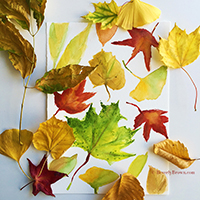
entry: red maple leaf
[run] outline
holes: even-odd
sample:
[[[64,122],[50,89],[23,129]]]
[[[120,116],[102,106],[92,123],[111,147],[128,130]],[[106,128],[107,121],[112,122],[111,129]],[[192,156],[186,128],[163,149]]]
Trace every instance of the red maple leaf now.
[[[81,112],[85,110],[90,104],[86,105],[88,104],[82,103],[85,101],[94,96],[96,93],[87,92],[85,93],[83,92],[86,81],[86,79],[82,81],[82,82],[75,86],[75,87],[64,90],[62,94],[57,93],[59,92],[54,92],[55,99],[55,103],[58,108],[57,113],[56,111],[55,116],[59,111],[63,110],[70,114],[73,114]]]
[[[34,179],[22,188],[21,189],[21,190],[25,187],[31,183],[33,183],[33,190],[32,192],[35,197],[40,191],[41,191],[47,195],[54,196],[54,197],[56,196],[52,193],[51,184],[52,184],[56,182],[60,179],[64,177],[66,174],[61,173],[53,171],[49,171],[47,168],[47,158],[46,153],[38,166],[36,166],[28,159],[29,164],[29,168],[31,176]]]
[[[130,58],[126,64],[126,65],[141,51],[143,52],[145,63],[147,70],[150,71],[150,60],[152,56],[151,55],[151,46],[153,46],[157,48],[159,44],[156,40],[154,36],[152,35],[155,29],[151,33],[145,29],[134,28],[131,30],[127,30],[131,37],[132,38],[121,41],[116,41],[111,43],[111,44],[118,45],[122,45],[127,46],[134,47],[134,49]]]
[[[165,125],[164,127],[164,123],[168,122],[168,117],[164,116],[161,116],[166,113],[167,113],[167,111],[157,110],[159,109],[148,110],[144,110],[142,111],[137,105],[127,102],[125,103],[130,104],[138,108],[138,109],[140,113],[135,119],[134,122],[134,129],[138,128],[139,127],[144,123],[145,123],[144,125],[143,136],[146,142],[147,142],[150,136],[150,132],[152,128],[154,131],[159,133],[166,137],[168,139],[167,131]]]

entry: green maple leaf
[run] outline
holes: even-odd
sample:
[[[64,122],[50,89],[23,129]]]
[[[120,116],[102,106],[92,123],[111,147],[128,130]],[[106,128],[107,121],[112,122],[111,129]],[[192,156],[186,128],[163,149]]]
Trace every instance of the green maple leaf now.
[[[79,147],[86,151],[94,157],[99,159],[106,160],[110,164],[117,161],[128,158],[136,154],[131,154],[120,150],[131,144],[134,140],[132,138],[137,131],[138,130],[132,130],[123,126],[118,128],[118,123],[120,119],[127,119],[120,114],[120,110],[117,102],[110,105],[105,105],[101,104],[102,109],[99,115],[96,113],[95,109],[91,105],[84,119],[80,120],[76,118],[67,118],[69,126],[73,127],[74,135],[76,140],[73,146]]]

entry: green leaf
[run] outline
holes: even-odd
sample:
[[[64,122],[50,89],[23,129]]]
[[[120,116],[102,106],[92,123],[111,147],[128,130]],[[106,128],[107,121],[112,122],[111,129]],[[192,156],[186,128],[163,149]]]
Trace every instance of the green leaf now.
[[[119,177],[120,176],[116,173],[110,170],[107,170],[102,168],[96,167],[95,166],[87,170],[85,174],[82,174],[78,177],[82,180],[90,185],[94,190],[95,194],[99,193],[98,192],[99,187],[106,185],[118,179]]]
[[[116,24],[120,7],[118,7],[114,0],[113,0],[109,3],[105,3],[107,2],[101,3],[100,1],[98,4],[94,3],[93,4],[95,8],[95,12],[94,13],[88,12],[90,13],[84,16],[83,17],[88,20],[92,21],[94,23],[101,23],[101,29],[106,30],[104,29],[111,28]]]
[[[134,156],[136,154],[129,154],[120,150],[128,146],[134,142],[132,138],[137,131],[138,130],[132,130],[123,126],[118,128],[118,121],[122,119],[127,119],[120,114],[120,110],[117,102],[107,106],[102,103],[101,104],[102,109],[99,115],[96,113],[95,109],[91,105],[84,119],[80,120],[76,118],[67,118],[69,126],[73,127],[74,135],[76,140],[74,145],[83,149],[96,158],[100,159],[105,160],[110,164],[114,162]]]
[[[63,67],[69,64],[79,64],[80,61],[82,56],[85,51],[87,47],[87,42],[90,31],[92,24],[93,23],[89,23],[86,28],[72,39],[67,46],[65,50],[56,67],[58,69]]]
[[[68,27],[69,23],[51,23],[49,31],[49,48],[51,56],[52,59],[54,63],[53,68],[55,68],[56,63],[61,51],[62,51],[66,37],[68,29]]]
[[[148,153],[147,151],[145,155],[140,155],[135,158],[129,167],[128,172],[129,174],[130,172],[133,176],[138,177],[138,176],[141,172],[146,163],[148,157]]]
[[[77,154],[76,154],[71,157],[61,157],[58,159],[53,160],[50,164],[49,166],[49,170],[54,171],[55,171],[69,175],[71,172],[75,167],[77,163]]]
[[[58,69],[53,69],[45,73],[44,76],[36,81],[35,88],[45,93],[47,93],[51,94],[57,91],[62,91],[72,87],[74,87],[87,77],[95,68],[95,67],[84,66],[76,65],[66,65],[68,66]]]

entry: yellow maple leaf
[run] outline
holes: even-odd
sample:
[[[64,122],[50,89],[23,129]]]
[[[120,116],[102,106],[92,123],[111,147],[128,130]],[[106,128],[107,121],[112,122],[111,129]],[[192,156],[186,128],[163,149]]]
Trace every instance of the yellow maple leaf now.
[[[191,159],[189,156],[187,148],[181,143],[178,141],[173,141],[169,139],[167,139],[165,140],[160,142],[156,144],[154,144],[153,149],[154,153],[166,159],[177,166],[182,169],[187,168],[195,161],[195,159]]]
[[[50,152],[52,156],[54,159],[58,159],[67,149],[71,147],[71,146],[75,140],[73,133],[73,129],[65,122],[56,118],[54,115],[53,117],[46,121],[40,124],[40,125],[33,137],[33,143],[34,147],[38,150]]]

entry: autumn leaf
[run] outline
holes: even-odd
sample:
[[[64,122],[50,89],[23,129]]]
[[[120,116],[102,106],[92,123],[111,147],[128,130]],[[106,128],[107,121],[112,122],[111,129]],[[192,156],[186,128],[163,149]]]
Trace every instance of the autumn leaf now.
[[[84,94],[84,88],[86,81],[86,79],[85,78],[82,82],[75,86],[75,87],[64,90],[62,94],[57,93],[59,92],[54,92],[55,102],[55,103],[58,108],[58,109],[55,115],[60,111],[63,110],[70,114],[73,114],[81,112],[88,108],[90,104],[86,104],[83,102],[94,96],[97,93],[85,92]]]
[[[30,7],[33,11],[33,16],[36,20],[38,29],[40,29],[41,26],[44,20],[44,14],[47,0],[29,0],[30,2]]]
[[[146,68],[149,72],[150,70],[150,61],[152,56],[151,53],[151,46],[154,46],[156,49],[159,45],[155,38],[150,32],[145,29],[133,28],[133,29],[128,31],[131,37],[132,38],[121,41],[117,41],[110,43],[116,45],[120,45],[134,47],[134,49],[130,58],[126,64],[127,65],[141,50],[143,52]]]
[[[135,177],[138,177],[141,172],[147,161],[148,156],[148,152],[147,151],[145,155],[138,155],[133,161],[130,165],[127,172],[131,174]]]
[[[146,142],[148,141],[150,137],[150,132],[152,128],[154,131],[159,133],[167,138],[168,138],[166,127],[165,128],[164,123],[168,122],[168,117],[162,115],[168,112],[166,111],[156,109],[150,110],[144,110],[142,111],[137,105],[127,102],[127,104],[130,104],[138,108],[138,109],[140,113],[135,119],[134,122],[135,122],[134,127],[134,129],[136,129],[142,125],[144,123],[145,123],[144,125],[143,136]]]
[[[53,171],[48,170],[47,165],[47,157],[45,154],[42,159],[38,166],[36,166],[28,159],[29,164],[29,168],[31,176],[33,179],[34,180],[30,182],[20,189],[21,190],[28,185],[32,183],[33,183],[33,190],[32,192],[35,197],[40,191],[41,191],[47,195],[54,196],[55,198],[55,196],[52,192],[51,184],[55,183],[56,182],[65,176],[67,175],[65,174]]]
[[[143,2],[139,0],[130,0],[122,6],[118,15],[118,17],[116,25],[126,30],[131,30],[134,26],[135,28],[137,27],[145,25],[151,23],[157,19],[158,19],[161,13],[161,11],[157,8],[149,4]]]
[[[112,28],[108,28],[104,30],[101,29],[101,23],[96,23],[96,30],[100,43],[101,41],[102,46],[104,46],[115,34],[118,28],[115,24]]]
[[[1,0],[0,3],[0,16],[3,16],[10,20],[14,20],[24,29],[25,29],[29,30],[30,22],[29,18],[30,12],[29,6],[27,2],[28,1],[20,0],[16,1],[10,0]]]
[[[21,157],[27,150],[31,144],[32,142],[33,133],[27,130],[21,130],[20,135],[20,142],[19,139],[19,130],[17,129],[11,129],[4,131],[0,136],[0,154],[9,157],[13,159],[19,163]]]
[[[165,174],[159,170],[151,166],[149,166],[149,170],[147,180],[146,189],[147,187],[147,192],[150,194],[162,194],[167,190],[168,182],[167,178]]]
[[[53,68],[55,68],[55,66],[61,51],[62,51],[66,37],[68,29],[68,27],[69,23],[51,23],[49,30],[49,49],[53,63],[54,63]]]
[[[124,64],[125,68],[129,70],[133,76],[134,76],[140,80],[140,81],[134,90],[130,92],[130,96],[134,99],[140,102],[146,99],[149,100],[153,100],[158,98],[161,94],[163,88],[166,83],[167,75],[167,68],[166,66],[162,66],[146,76],[147,77],[141,78],[139,77],[134,74],[126,67],[125,62]]]
[[[71,172],[75,167],[77,163],[77,154],[76,154],[71,157],[61,157],[58,159],[53,160],[49,165],[49,170],[51,171],[55,171],[69,175]]]
[[[178,167],[182,169],[188,168],[195,160],[190,158],[189,155],[187,148],[179,141],[173,141],[169,139],[164,140],[156,144],[154,144],[153,149],[154,153],[166,159],[177,166]]]
[[[89,34],[92,26],[92,23],[89,23],[86,28],[72,39],[67,46],[56,67],[57,69],[67,66],[65,65],[74,64],[79,64],[84,53],[87,47],[87,43]]]
[[[126,119],[120,114],[120,110],[117,103],[111,103],[111,105],[105,105],[101,104],[102,109],[99,115],[96,113],[95,109],[91,105],[88,112],[87,112],[85,117],[81,121],[77,118],[67,118],[69,126],[73,128],[74,134],[76,140],[73,146],[79,147],[86,151],[94,157],[99,159],[106,160],[110,165],[114,162],[134,156],[134,154],[127,153],[120,150],[130,145],[135,140],[131,139],[137,130],[132,131],[131,129],[124,127],[118,127],[118,121],[121,119]]]
[[[135,199],[139,200],[143,200],[144,198],[144,191],[139,182],[132,174],[128,173],[124,173],[121,177],[106,194],[102,200],[123,200],[121,199],[131,200]]]
[[[96,87],[97,86],[103,85],[106,87],[106,91],[107,91],[109,95],[109,99],[108,100],[110,99],[110,94],[107,87],[109,87],[114,90],[118,90],[124,87],[125,83],[125,74],[123,68],[122,69],[120,62],[115,58],[117,57],[113,56],[111,52],[105,52],[102,48],[101,52],[100,52],[93,56],[93,59],[89,61],[89,64],[92,66],[97,66],[95,70],[89,75],[89,78],[94,86]]]
[[[85,174],[83,174],[79,175],[79,178],[90,185],[94,190],[95,194],[97,194],[99,189],[99,187],[106,185],[118,179],[119,175],[116,173],[110,170],[107,170],[102,168],[96,167],[95,166],[87,170]]]
[[[87,77],[95,68],[95,67],[84,66],[78,65],[66,65],[68,66],[58,69],[53,69],[45,73],[44,76],[36,81],[35,88],[45,93],[49,93],[51,94],[58,91],[62,91],[72,87],[74,87]]]
[[[0,48],[1,50],[8,51],[9,55],[9,58],[15,68],[16,69],[20,71],[22,78],[26,78],[28,76],[32,73],[35,66],[36,60],[36,55],[34,54],[34,50],[31,44],[26,40],[22,37],[18,30],[18,29],[15,28],[13,24],[6,20],[2,21],[0,21],[0,32],[1,30],[0,37]]]
[[[34,134],[33,139],[33,144],[34,146],[37,150],[50,152],[52,157],[57,160],[66,150],[70,148],[73,143],[75,139],[74,137],[72,127],[71,129],[67,123],[67,122],[57,119],[56,119],[54,115],[53,117],[46,121],[40,124],[39,128],[38,129]]]
[[[106,2],[102,3],[101,2],[97,3],[93,3],[93,4],[95,8],[95,12],[91,13],[91,11],[90,13],[82,17],[88,20],[93,22],[94,23],[101,23],[101,29],[104,30],[109,28],[109,29],[113,27],[116,24],[120,7],[119,8],[114,0],[110,0],[112,1],[109,3]]]

